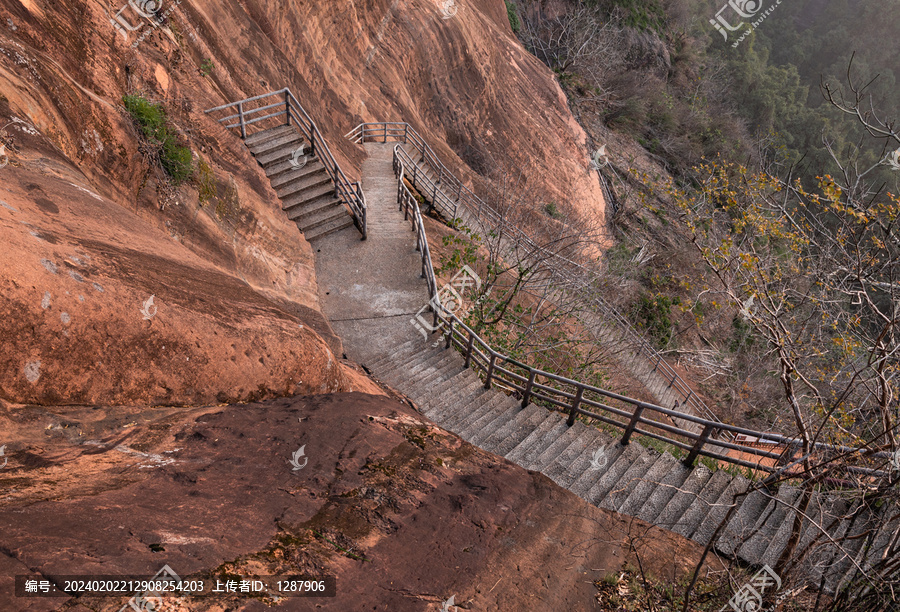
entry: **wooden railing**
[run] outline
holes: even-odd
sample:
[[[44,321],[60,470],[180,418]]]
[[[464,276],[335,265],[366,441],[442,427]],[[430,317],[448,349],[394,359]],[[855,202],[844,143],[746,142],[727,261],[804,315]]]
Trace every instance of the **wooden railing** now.
[[[805,458],[796,452],[802,445],[799,439],[772,433],[760,432],[711,420],[644,402],[522,364],[495,350],[454,314],[443,307],[432,264],[428,242],[417,200],[406,184],[409,175],[403,161],[405,153],[398,144],[394,149],[393,168],[398,180],[398,202],[405,219],[411,220],[417,239],[417,250],[421,252],[422,274],[428,286],[429,304],[434,314],[434,327],[443,331],[447,348],[453,346],[465,356],[465,367],[477,369],[483,374],[485,390],[497,386],[520,396],[522,408],[536,400],[567,412],[570,427],[579,416],[593,419],[622,432],[620,443],[628,444],[634,435],[644,436],[681,449],[685,454],[683,463],[691,468],[698,456],[759,471],[789,473]],[[890,453],[816,442],[813,452],[819,457],[867,457],[871,462],[890,459]],[[888,477],[890,472],[869,467],[849,466],[847,471],[867,476]],[[669,423],[668,419],[686,421],[696,424],[702,432],[696,433]],[[735,443],[738,435],[753,437],[754,445]],[[741,455],[759,457],[758,462],[728,455],[728,451],[738,451]],[[777,453],[757,446],[774,445],[783,450]]]
[[[507,221],[464,185],[445,167],[425,140],[407,123],[396,122],[392,123],[362,123],[345,136],[354,142],[399,142],[411,144],[423,157],[423,161],[438,178],[434,181],[420,171],[405,149],[401,149],[401,160],[407,168],[406,175],[416,189],[424,196],[431,199],[432,205],[446,217],[452,219],[458,218],[463,210],[491,228],[498,228],[524,247],[523,259],[537,261],[550,270],[556,280],[554,284],[576,294],[584,303],[592,305],[608,321],[613,322],[627,339],[627,343],[637,355],[646,359],[675,392],[679,399],[679,405],[684,405],[695,414],[716,422],[720,421],[694,391],[651,344],[630,323],[618,310],[602,298],[598,291],[599,275],[585,266],[543,248],[516,226]]]
[[[279,124],[296,125],[311,145],[311,154],[316,156],[323,164],[335,187],[336,194],[343,204],[347,206],[363,239],[367,238],[367,209],[364,195],[358,182],[350,182],[337,162],[317,126],[289,89],[286,88],[206,110],[207,114],[235,109],[234,113],[217,119],[228,129],[238,129],[242,139],[246,138],[250,127],[265,129]],[[263,102],[272,98],[284,98],[273,103]]]

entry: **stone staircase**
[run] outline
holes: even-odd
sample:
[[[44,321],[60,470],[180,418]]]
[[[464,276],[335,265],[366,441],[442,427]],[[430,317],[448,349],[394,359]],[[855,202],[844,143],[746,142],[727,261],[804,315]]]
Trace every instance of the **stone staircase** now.
[[[530,470],[539,471],[592,504],[646,521],[706,545],[732,505],[739,505],[715,545],[716,553],[754,566],[775,565],[789,538],[801,490],[783,483],[777,491],[748,491],[751,484],[747,479],[724,470],[713,471],[702,465],[691,469],[667,452],[659,452],[635,442],[624,446],[614,436],[577,420],[570,428],[563,414],[532,404],[523,409],[520,402],[499,390],[486,390],[482,381],[472,370],[464,368],[464,360],[456,351],[431,344],[440,337],[434,334],[429,341],[419,337],[364,361],[373,375],[407,395],[430,420],[477,446]],[[888,508],[877,510],[833,493],[814,493],[805,514],[798,551],[802,551],[820,532],[812,523],[821,524],[835,540],[849,534],[841,549],[828,542],[814,549],[803,562],[803,569],[814,587],[823,579],[825,589],[833,593],[854,569],[853,559],[862,564],[885,555],[900,555],[900,519],[889,520]]]
[[[293,125],[281,125],[248,135],[244,141],[265,172],[282,203],[282,207],[289,219],[295,222],[308,241],[323,237],[353,224],[353,219],[336,194],[334,184],[320,159],[311,153],[310,144]],[[304,146],[300,154],[295,157],[295,152]]]

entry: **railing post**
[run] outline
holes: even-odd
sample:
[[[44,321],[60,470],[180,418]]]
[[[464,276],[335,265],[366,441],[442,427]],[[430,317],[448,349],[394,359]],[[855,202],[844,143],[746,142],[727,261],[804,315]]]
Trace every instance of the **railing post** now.
[[[661,354],[658,354],[656,363],[654,366],[653,371],[655,372],[661,360]]]
[[[641,403],[636,406],[636,407],[628,426],[626,428],[623,436],[620,442],[623,445],[628,445],[630,438],[636,427],[643,411],[645,405]]]
[[[439,176],[437,180],[437,183],[439,183],[442,181],[443,175],[443,167],[442,165],[439,172]]]
[[[408,135],[409,125],[408,123],[404,123],[404,144],[406,144],[408,140]]]
[[[387,141],[387,123],[383,124],[383,142],[386,143]]]
[[[527,407],[530,402],[530,398],[536,375],[536,370],[532,368],[530,374],[529,379],[524,390],[521,408]]]
[[[675,381],[677,376],[677,373],[673,368],[672,373],[672,378],[667,388],[671,388]]]
[[[696,459],[702,449],[703,445],[707,442],[714,428],[713,425],[706,425],[703,430],[700,437],[690,451],[687,458],[683,462],[685,466],[692,468],[694,460]]]
[[[243,106],[243,102],[239,102],[238,105],[239,118],[240,126],[241,138],[244,139],[246,138],[246,130],[244,118]]]
[[[449,326],[449,330],[446,337],[445,349],[450,348],[454,331],[454,319],[450,317]]]
[[[464,367],[468,369],[470,367],[472,354],[474,345],[474,335],[471,331],[470,333],[467,345],[467,348],[465,358],[465,362]]]
[[[290,97],[286,91],[285,96],[286,120],[286,125],[291,126],[291,116]]]
[[[574,425],[580,403],[581,403],[584,391],[584,386],[579,385],[577,390],[576,395],[571,406],[569,416],[567,420],[567,425],[570,426]]]
[[[488,390],[491,389],[491,384],[496,358],[496,353],[492,352],[494,351],[489,348],[491,357],[488,366],[486,380],[484,384],[484,388]]]

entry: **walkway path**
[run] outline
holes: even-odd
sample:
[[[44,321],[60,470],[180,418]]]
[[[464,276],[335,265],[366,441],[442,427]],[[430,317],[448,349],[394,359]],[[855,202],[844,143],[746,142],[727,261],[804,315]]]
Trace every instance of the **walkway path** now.
[[[335,331],[344,341],[344,351],[349,358],[363,364],[375,357],[384,355],[394,347],[421,335],[410,322],[420,308],[428,302],[427,287],[420,276],[421,258],[415,247],[415,236],[399,211],[397,204],[397,183],[392,170],[392,144],[366,144],[368,158],[363,162],[361,184],[365,194],[368,210],[368,238],[362,241],[355,227],[348,227],[314,243],[319,291],[325,313]]]
[[[347,228],[315,242],[319,290],[325,312],[343,342],[347,356],[368,367],[375,376],[407,395],[430,420],[477,446],[544,475],[593,504],[669,529],[705,546],[732,504],[739,505],[715,546],[718,553],[755,565],[775,564],[788,541],[800,490],[785,483],[776,492],[748,491],[748,480],[721,470],[712,472],[702,465],[691,470],[667,452],[661,453],[634,442],[625,446],[602,430],[578,421],[570,428],[563,415],[532,403],[523,409],[517,400],[495,389],[487,389],[456,351],[433,345],[438,335],[424,339],[410,321],[429,298],[413,233],[397,207],[397,183],[391,168],[392,144],[365,144],[369,157],[362,165],[362,185],[368,206],[368,240],[361,241],[356,228]],[[900,520],[886,520],[886,512],[858,507],[853,520],[841,520],[850,508],[839,496],[814,493],[806,515],[827,528],[832,537],[851,536],[840,551],[829,545],[819,547],[804,561],[804,570],[814,583],[824,576],[826,590],[833,591],[852,572],[851,556],[863,563],[893,549],[892,535],[900,526]],[[800,538],[801,548],[822,534],[805,518]],[[863,559],[867,532],[875,554]]]

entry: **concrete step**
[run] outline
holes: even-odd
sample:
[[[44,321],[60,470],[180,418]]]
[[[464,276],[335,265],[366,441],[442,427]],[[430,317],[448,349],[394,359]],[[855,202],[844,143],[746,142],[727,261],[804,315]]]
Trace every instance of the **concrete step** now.
[[[302,226],[307,219],[321,215],[323,212],[340,208],[346,211],[338,199],[331,197],[320,198],[305,205],[291,208],[286,211],[288,218]]]
[[[516,401],[506,395],[506,399],[502,400],[496,411],[478,419],[469,426],[470,436],[468,440],[473,444],[480,446],[483,442],[488,437],[502,425],[510,421],[520,412],[521,408]]]
[[[709,513],[701,524],[690,537],[695,541],[704,546],[709,542],[719,525],[727,515],[731,506],[745,499],[744,495],[751,483],[745,478],[739,475],[731,477],[728,485],[710,509]],[[724,528],[720,533],[724,533]]]
[[[606,508],[614,511],[621,506],[633,491],[642,484],[641,478],[645,477],[650,468],[657,462],[660,454],[645,448],[643,453],[636,457],[629,468],[619,476],[618,480],[605,496],[599,503],[600,507]]]
[[[412,391],[415,395],[418,401],[432,413],[437,407],[431,408],[430,402],[445,395],[450,390],[458,387],[471,381],[474,374],[469,369],[464,369],[437,384],[424,389],[418,388]]]
[[[320,212],[298,219],[293,220],[305,235],[319,227],[326,225],[337,220],[352,219],[347,212],[342,206],[332,206],[321,210]]]
[[[324,168],[324,165],[318,157],[314,156],[309,158],[304,166],[298,169],[292,162],[292,158],[289,157],[279,161],[274,161],[262,166],[267,177],[271,180],[278,179],[282,179],[288,174],[292,172],[305,170],[309,168],[313,170]]]
[[[334,186],[330,181],[325,184],[319,184],[309,188],[293,193],[285,198],[281,199],[283,210],[288,210],[314,201],[318,198],[327,197],[330,199],[336,199]]]
[[[853,565],[854,561],[860,563],[859,554],[867,539],[864,534],[872,528],[872,515],[867,508],[863,508],[858,511],[856,520],[850,521],[842,545],[844,552],[839,552],[834,561],[825,571],[825,587],[827,592],[834,592],[840,589],[847,575],[855,569]]]
[[[761,564],[763,555],[769,543],[777,530],[788,515],[789,511],[788,504],[792,503],[799,493],[797,489],[786,485],[782,485],[774,499],[773,498],[756,523],[756,532],[741,547],[738,551],[739,558],[751,564]]]
[[[433,372],[426,375],[421,378],[418,384],[423,387],[429,388],[450,378],[457,373],[463,370],[462,363],[458,360],[454,354],[449,351],[445,351],[446,355],[440,366]]]
[[[685,466],[681,461],[676,459],[670,470],[653,490],[638,513],[638,517],[652,524],[658,524],[658,520],[675,496],[684,486],[693,471]]]
[[[427,390],[422,397],[421,404],[423,408],[432,419],[439,423],[443,422],[443,417],[453,408],[451,400],[463,393],[467,393],[482,382],[471,370],[465,369],[437,387]]]
[[[302,168],[297,169],[291,168],[270,178],[270,184],[276,191],[281,187],[292,182],[292,181],[325,171],[324,167],[318,159],[308,161]]]
[[[708,469],[701,465],[693,469],[677,491],[671,498],[657,518],[652,522],[657,526],[671,530],[678,526],[678,521],[695,499],[712,475]]]
[[[687,538],[691,538],[696,531],[703,526],[705,520],[722,494],[730,483],[733,477],[723,470],[716,470],[711,476],[691,505],[685,511],[679,519],[677,524],[671,530]]]
[[[477,408],[469,413],[457,415],[447,421],[448,426],[455,432],[463,438],[468,439],[467,433],[467,427],[486,415],[497,409],[503,402],[505,394],[495,391],[491,391],[487,394],[482,396],[481,400]]]
[[[656,460],[646,471],[641,480],[631,489],[629,494],[613,509],[620,513],[636,516],[659,483],[669,474],[678,462],[671,454],[663,452],[659,454]]]
[[[252,149],[252,147],[262,142],[287,134],[297,134],[296,129],[292,126],[291,126],[285,124],[278,126],[250,134],[244,140],[245,145]]]
[[[412,382],[414,387],[421,373],[426,371],[430,372],[430,368],[434,367],[440,363],[446,358],[446,354],[441,350],[437,348],[431,348],[414,353],[399,363],[397,367],[390,372],[384,374],[384,380],[389,383],[396,386],[399,382],[407,384]]]
[[[322,224],[311,230],[303,231],[305,239],[309,242],[321,238],[341,230],[354,225],[354,219],[348,214],[335,217],[332,221]]]
[[[608,493],[616,487],[622,475],[626,473],[635,461],[640,461],[645,455],[646,449],[639,444],[633,443],[627,445],[622,453],[611,463],[607,465],[606,470],[602,475],[586,492],[582,497],[595,505],[600,505]]]
[[[389,363],[396,367],[397,364],[402,363],[403,359],[408,355],[417,352],[427,346],[425,342],[420,336],[385,351],[384,355],[376,359],[372,359],[365,365],[373,372],[377,371],[381,374],[386,373],[382,368]]]
[[[517,413],[510,421],[502,424],[494,431],[489,434],[479,446],[502,457],[507,451],[497,452],[500,448],[511,448],[525,437],[530,430],[546,418],[547,411],[543,408],[532,405]]]
[[[566,423],[566,417],[559,413],[551,411],[545,420],[517,445],[504,455],[508,460],[522,466],[527,466],[533,458],[537,456],[561,436],[568,427]]]
[[[559,485],[564,487],[567,480],[574,481],[576,477],[572,473],[573,467],[581,457],[585,457],[585,465],[587,465],[593,452],[597,449],[602,448],[607,442],[596,428],[586,426],[573,442],[542,468],[541,472]]]
[[[579,436],[582,435],[587,427],[584,423],[577,421],[571,427],[567,427],[556,439],[553,443],[542,452],[530,460],[528,465],[522,465],[528,469],[544,472],[544,469],[551,464],[559,457],[573,444],[577,441]]]
[[[469,415],[481,401],[480,398],[489,391],[484,389],[480,380],[475,380],[466,385],[462,386],[449,392],[442,401],[444,405],[443,407],[435,410],[433,418],[438,422],[443,423],[452,418],[459,418],[459,414]],[[472,376],[477,379],[477,376]]]
[[[308,141],[298,132],[295,131],[291,132],[286,132],[278,134],[254,144],[247,145],[254,156],[260,156],[278,148],[292,146],[296,149]],[[305,149],[310,150],[308,143]]]
[[[787,513],[774,533],[770,538],[768,545],[763,553],[761,563],[774,567],[781,553],[787,544],[794,525],[795,520],[798,515],[796,510],[792,509],[788,509]],[[799,507],[802,496],[802,489],[798,489],[798,495],[793,501],[794,506]],[[812,505],[812,497],[809,504]]]
[[[565,472],[560,474],[557,482],[562,486],[583,497],[594,483],[598,480],[606,468],[626,448],[616,442],[612,442],[607,439],[597,429],[597,440],[585,448],[575,459],[572,463],[567,466]],[[601,456],[606,463],[601,470],[593,469],[594,461]],[[555,471],[551,467],[551,472]]]
[[[751,537],[756,531],[757,522],[769,504],[770,500],[767,492],[755,490],[738,499],[740,505],[721,534],[716,544],[716,548],[720,554],[733,559],[743,542]]]
[[[547,421],[555,422],[555,416],[549,411],[543,408],[540,417],[535,417],[535,421],[521,427],[514,429],[510,432],[502,439],[498,440],[490,450],[500,456],[505,457],[518,445],[524,440],[533,434],[536,429],[548,427]]]
[[[284,183],[276,189],[276,193],[282,201],[286,201],[290,196],[317,188],[326,185],[331,186],[332,182],[330,177],[323,167],[319,170],[293,179]]]
[[[282,162],[288,162],[291,167],[296,167],[289,163],[299,145],[290,144],[274,147],[265,153],[255,156],[259,164],[265,168],[271,165]]]

